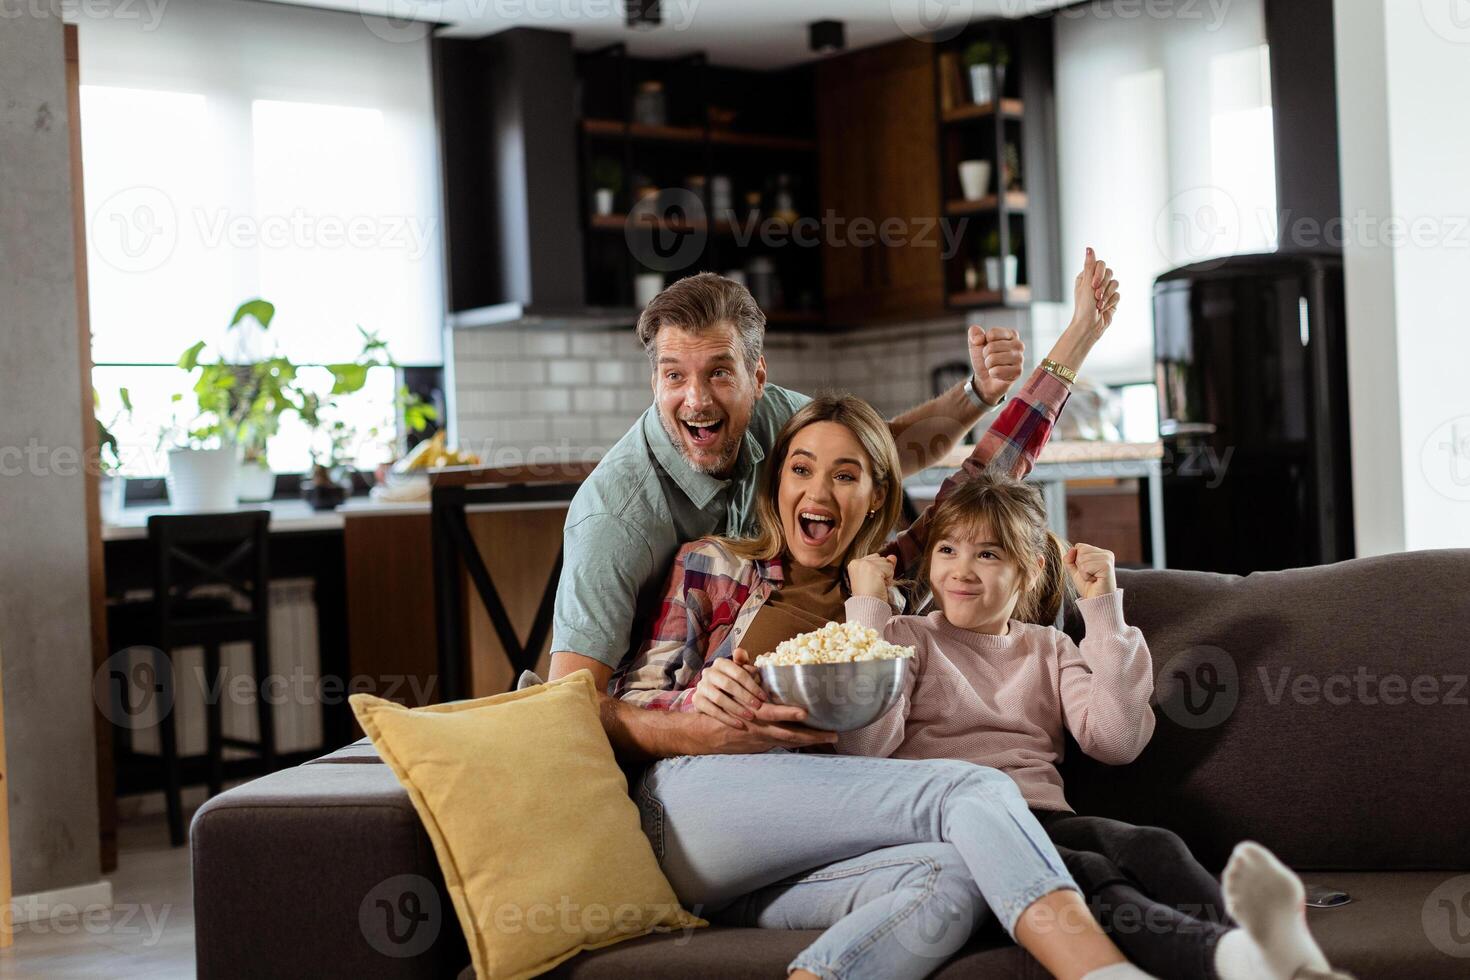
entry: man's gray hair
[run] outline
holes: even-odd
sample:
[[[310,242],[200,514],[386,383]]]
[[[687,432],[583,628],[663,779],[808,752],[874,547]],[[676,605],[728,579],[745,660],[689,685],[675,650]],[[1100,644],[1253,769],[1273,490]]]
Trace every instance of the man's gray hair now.
[[[665,326],[675,327],[695,334],[725,322],[733,326],[739,339],[747,369],[753,373],[762,354],[766,317],[745,286],[715,273],[705,272],[681,279],[659,293],[643,311],[637,325],[637,334],[652,363],[657,357],[656,340],[659,330]]]

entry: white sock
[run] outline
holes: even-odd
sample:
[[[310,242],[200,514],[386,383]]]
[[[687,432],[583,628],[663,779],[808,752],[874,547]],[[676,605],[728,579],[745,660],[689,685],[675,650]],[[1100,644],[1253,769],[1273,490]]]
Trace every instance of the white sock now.
[[[1124,962],[1103,967],[1089,972],[1083,976],[1082,980],[1155,980],[1152,976],[1130,963]]]
[[[1303,967],[1326,972],[1331,970],[1327,960],[1312,937],[1305,921],[1304,888],[1299,878],[1264,847],[1254,842],[1241,842],[1234,850],[1225,870],[1223,885],[1227,910],[1256,944],[1266,980],[1288,980]]]
[[[1215,947],[1214,964],[1216,973],[1221,980],[1258,980],[1268,973],[1262,952],[1252,937],[1244,929],[1234,928],[1223,934]]]

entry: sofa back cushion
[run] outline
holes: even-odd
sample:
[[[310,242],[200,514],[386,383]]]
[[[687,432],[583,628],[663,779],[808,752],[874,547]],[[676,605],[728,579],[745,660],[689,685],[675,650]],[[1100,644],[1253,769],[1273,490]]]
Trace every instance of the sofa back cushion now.
[[[1464,869],[1470,865],[1470,550],[1437,550],[1372,557],[1324,566],[1238,576],[1183,571],[1119,570],[1127,621],[1142,630],[1155,660],[1157,733],[1136,763],[1118,768],[1097,764],[1070,743],[1063,769],[1070,803],[1080,812],[1169,827],[1184,835],[1208,867],[1219,870],[1235,842],[1248,838],[1262,841],[1295,867],[1322,869]],[[1081,622],[1074,608],[1068,612],[1067,631],[1080,639]]]

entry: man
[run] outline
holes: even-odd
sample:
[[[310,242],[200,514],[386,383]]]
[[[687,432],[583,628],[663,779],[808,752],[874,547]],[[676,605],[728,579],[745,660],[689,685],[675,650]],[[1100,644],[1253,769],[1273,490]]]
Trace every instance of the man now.
[[[681,545],[710,534],[745,535],[752,532],[760,466],[782,426],[809,398],[768,383],[762,351],[765,317],[745,287],[718,275],[705,273],[680,280],[659,294],[640,316],[637,332],[652,362],[654,403],[601,461],[572,501],[564,531],[564,565],[556,598],[552,646],[552,679],[586,668],[603,690],[653,612],[672,559]],[[936,462],[991,409],[1000,404],[1022,367],[1023,347],[1014,330],[969,328],[969,355],[974,374],[968,381],[890,421],[907,476]],[[651,712],[603,696],[602,718],[615,747],[624,755],[640,756],[759,750],[829,741],[831,736],[792,724],[805,719],[800,709],[767,704],[743,733],[699,714]]]

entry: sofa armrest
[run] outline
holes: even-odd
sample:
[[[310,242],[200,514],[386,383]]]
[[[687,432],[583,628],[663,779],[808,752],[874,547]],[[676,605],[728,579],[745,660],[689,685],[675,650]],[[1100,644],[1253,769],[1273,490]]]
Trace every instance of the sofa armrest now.
[[[329,757],[264,777],[212,798],[196,813],[191,830],[197,969],[200,980],[257,977],[353,977],[422,978],[456,976],[470,959],[429,840],[404,790],[368,747],[351,746]]]

